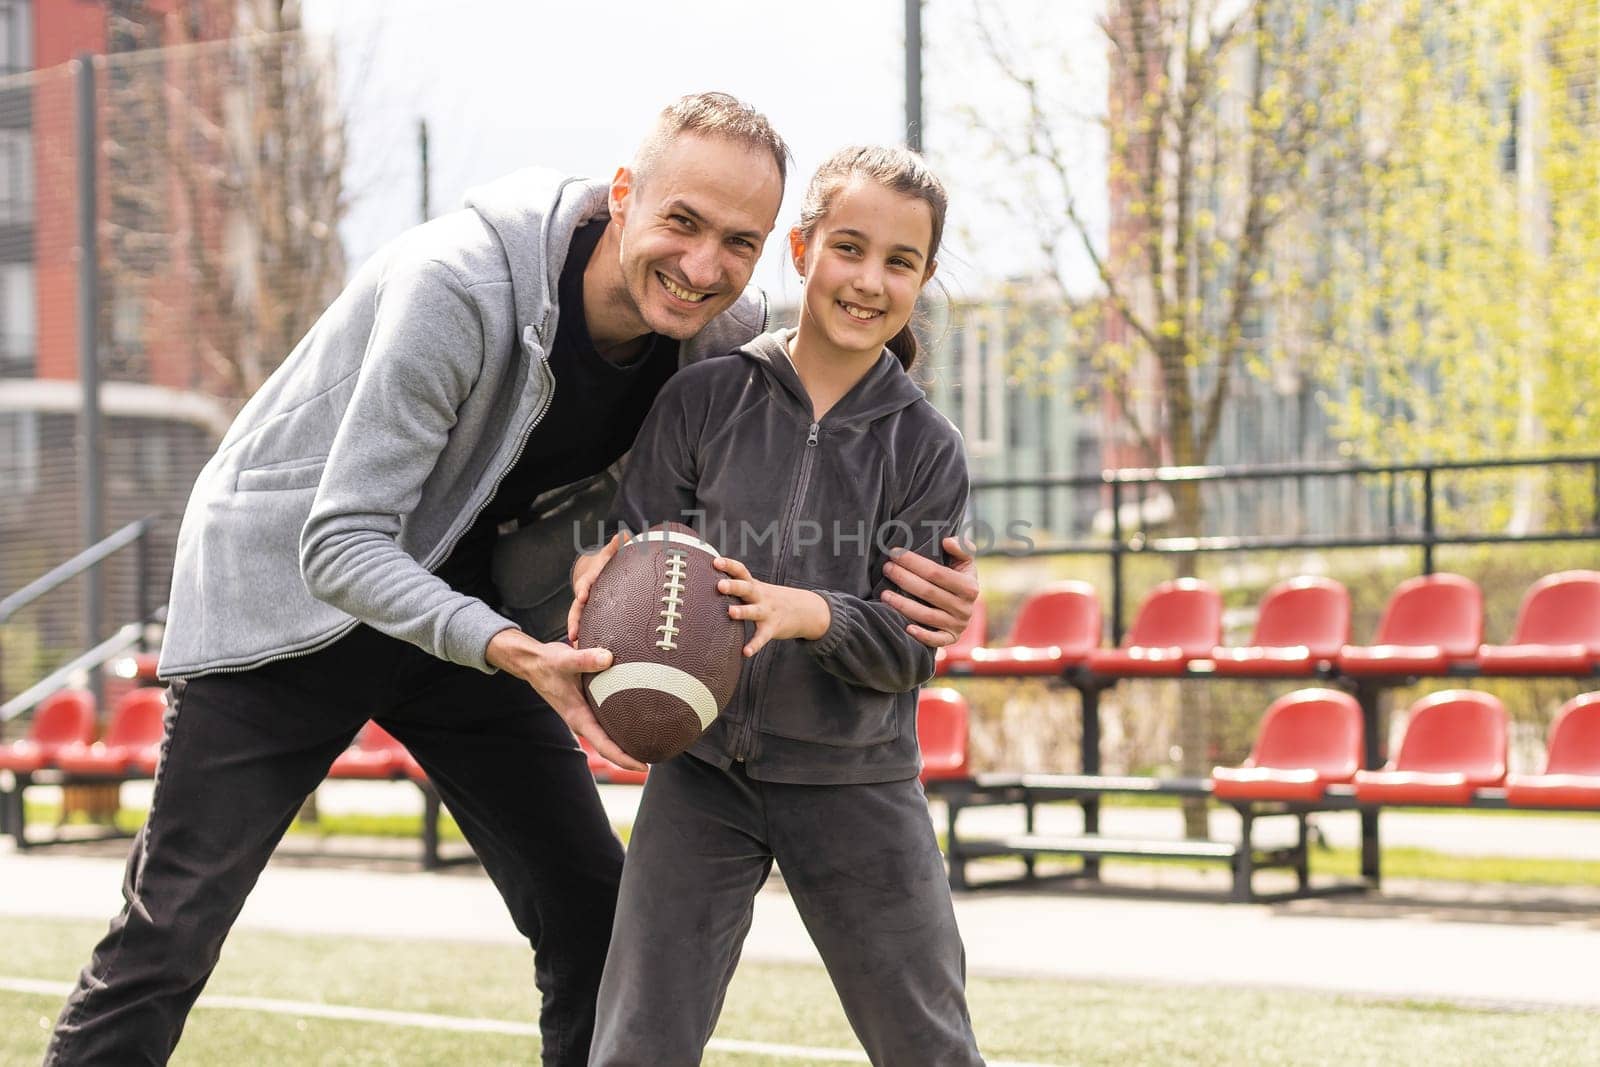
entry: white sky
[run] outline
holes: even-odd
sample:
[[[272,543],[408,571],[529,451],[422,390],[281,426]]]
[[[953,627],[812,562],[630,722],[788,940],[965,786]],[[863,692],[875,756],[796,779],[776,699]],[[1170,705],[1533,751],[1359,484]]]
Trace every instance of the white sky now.
[[[307,27],[334,33],[353,133],[351,186],[356,199],[344,233],[353,266],[419,217],[416,122],[428,120],[434,214],[456,207],[469,187],[534,162],[596,177],[607,177],[626,159],[662,104],[688,91],[722,88],[763,109],[791,145],[796,159],[778,230],[792,226],[805,180],[826,154],[846,143],[900,141],[903,121],[903,0],[702,1],[694,4],[630,1],[556,4],[543,0],[303,0]],[[973,0],[925,0],[923,67],[927,153],[950,190],[952,209],[941,274],[956,294],[977,295],[992,281],[1027,270],[1032,244],[997,206],[1004,179],[952,111],[960,103],[1001,112],[1006,104],[994,77],[984,77],[970,47]],[[1031,42],[1066,39],[1078,79],[1067,89],[1086,111],[1103,109],[1105,47],[1088,25],[1099,0],[1023,0],[1004,7]],[[756,278],[780,304],[796,299],[795,280],[770,239]],[[1103,166],[1086,147],[1084,187],[1094,215],[1103,216]]]

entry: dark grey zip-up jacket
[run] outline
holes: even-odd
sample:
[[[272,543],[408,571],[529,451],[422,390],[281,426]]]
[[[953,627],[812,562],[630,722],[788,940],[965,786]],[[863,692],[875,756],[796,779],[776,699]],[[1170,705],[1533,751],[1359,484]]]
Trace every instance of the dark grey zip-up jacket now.
[[[160,672],[166,678],[244,669],[322,648],[362,622],[451,662],[490,672],[483,656],[491,636],[514,623],[486,603],[453,590],[432,574],[490,499],[551,403],[583,403],[582,398],[559,396],[545,357],[558,329],[558,281],[576,228],[607,213],[607,185],[529,168],[470,193],[467,207],[417,227],[375,254],[245,407],[196,481],[180,528]],[[558,630],[564,622],[575,513],[529,527],[516,569],[538,569],[538,576],[508,575],[523,588],[517,604],[546,604]],[[755,288],[680,348],[680,362],[724,354],[765,329],[765,299]],[[521,616],[516,621],[548,637],[547,628]]]
[[[908,779],[921,769],[915,722],[916,689],[933,674],[934,652],[906,632],[907,619],[877,598],[890,584],[882,570],[892,548],[908,549],[944,562],[940,541],[960,528],[969,486],[961,437],[886,350],[872,370],[816,424],[803,385],[787,355],[785,331],[755,338],[730,359],[709,360],[680,371],[661,393],[637,439],[613,514],[634,531],[665,520],[686,522],[762,581],[817,590],[828,602],[832,623],[821,640],[772,641],[746,664],[732,704],[689,751],[722,767],[743,759],[752,779],[804,784],[864,783]]]

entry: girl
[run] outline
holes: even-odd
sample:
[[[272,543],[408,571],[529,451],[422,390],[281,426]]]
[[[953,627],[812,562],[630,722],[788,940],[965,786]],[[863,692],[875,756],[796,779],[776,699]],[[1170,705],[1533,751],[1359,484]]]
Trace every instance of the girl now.
[[[729,613],[754,625],[738,692],[729,708],[687,753],[651,769],[630,843],[601,994],[590,1065],[680,1065],[700,1062],[751,921],[754,898],[776,860],[860,1040],[875,1065],[981,1064],[964,999],[964,953],[918,773],[916,690],[933,672],[934,652],[908,633],[906,618],[880,601],[892,555],[909,550],[939,558],[940,540],[960,525],[968,493],[960,434],[928,403],[907,372],[918,352],[909,322],[918,293],[933,274],[946,208],[945,191],[917,154],[898,148],[849,148],[834,155],[813,176],[789,248],[804,285],[799,329],[760,336],[730,357],[703,361],[679,372],[663,389],[636,442],[613,517],[636,531],[666,520],[689,522],[722,551],[720,590],[740,600]],[[586,595],[591,572],[579,577],[578,600]]]

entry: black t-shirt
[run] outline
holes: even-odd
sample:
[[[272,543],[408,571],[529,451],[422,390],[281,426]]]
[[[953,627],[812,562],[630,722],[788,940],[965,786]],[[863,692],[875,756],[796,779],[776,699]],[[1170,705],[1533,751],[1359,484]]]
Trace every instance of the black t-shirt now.
[[[540,493],[584,479],[605,470],[629,449],[659,390],[678,367],[678,341],[652,333],[643,352],[624,365],[604,359],[593,345],[584,313],[582,284],[584,271],[605,229],[606,220],[598,218],[575,232],[559,283],[559,315],[557,333],[546,358],[555,382],[553,399],[544,416],[531,433],[520,456],[500,484],[493,498],[436,573],[457,590],[495,604],[496,598],[490,577],[490,563],[498,525],[521,515]]]

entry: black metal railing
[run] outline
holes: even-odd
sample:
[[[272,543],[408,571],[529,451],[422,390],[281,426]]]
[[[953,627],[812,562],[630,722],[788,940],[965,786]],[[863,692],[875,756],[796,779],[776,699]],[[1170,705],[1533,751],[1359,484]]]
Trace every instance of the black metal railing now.
[[[16,591],[0,599],[0,625],[4,625],[19,612],[69,581],[93,570],[113,555],[131,546],[135,553],[135,620],[109,639],[100,640],[98,634],[88,634],[90,648],[15,698],[4,700],[3,682],[0,682],[0,725],[26,710],[52,690],[47,684],[77,670],[96,669],[126,648],[143,643],[144,624],[155,619],[157,608],[152,604],[149,577],[150,534],[155,524],[154,518],[147,517],[128,524]],[[5,652],[0,643],[0,657]]]
[[[995,539],[977,545],[980,554],[1017,556],[1096,555],[1108,557],[1111,574],[1111,619],[1113,639],[1120,641],[1124,628],[1124,563],[1133,555],[1414,546],[1421,550],[1421,573],[1433,572],[1436,547],[1451,545],[1555,542],[1600,540],[1600,454],[1565,454],[1561,455],[1494,460],[1398,464],[1311,464],[1226,467],[1213,466],[1107,470],[1098,475],[972,480],[975,515],[990,533],[1006,530],[1006,505],[1013,505],[1021,493],[1038,493],[1041,506],[1050,493],[1092,494],[1105,508],[1107,535],[1085,539],[1036,537]],[[1358,484],[1376,481],[1383,519],[1371,529],[1309,535],[1268,535],[1170,531],[1171,520],[1149,521],[1153,491],[1166,492],[1183,483],[1218,486],[1292,480],[1300,493],[1309,479],[1339,479]],[[1525,532],[1486,528],[1441,528],[1441,515],[1455,516],[1469,509],[1441,506],[1447,474],[1558,467],[1587,470],[1588,507],[1564,528]],[[996,494],[1007,494],[998,515],[986,502]]]

